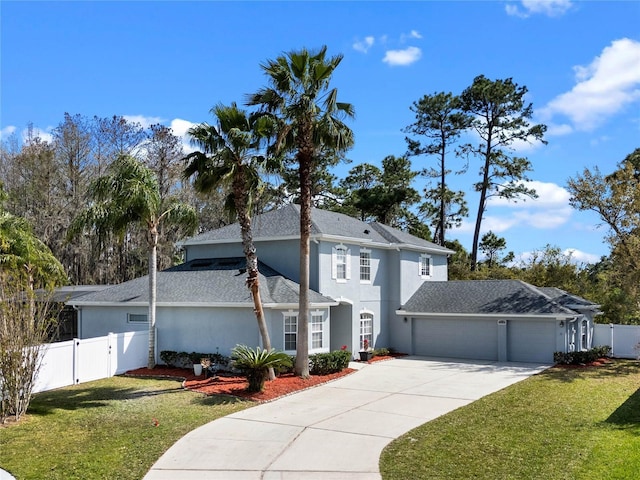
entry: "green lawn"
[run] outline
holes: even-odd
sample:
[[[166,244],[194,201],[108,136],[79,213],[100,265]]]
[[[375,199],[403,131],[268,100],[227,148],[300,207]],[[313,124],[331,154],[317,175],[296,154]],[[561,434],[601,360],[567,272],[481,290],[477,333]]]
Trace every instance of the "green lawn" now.
[[[427,479],[545,479],[583,479],[604,480],[640,478],[640,362],[620,360],[606,366],[575,369],[553,368],[508,388],[488,396],[415,429],[388,445],[381,456],[380,469],[384,480]]]
[[[242,409],[253,404],[226,397],[209,397],[183,389],[178,381],[117,377],[106,379],[38,394],[34,397],[26,419],[19,424],[0,428],[0,466],[14,475],[17,480],[41,479],[141,479],[164,451],[189,431],[214,419]]]

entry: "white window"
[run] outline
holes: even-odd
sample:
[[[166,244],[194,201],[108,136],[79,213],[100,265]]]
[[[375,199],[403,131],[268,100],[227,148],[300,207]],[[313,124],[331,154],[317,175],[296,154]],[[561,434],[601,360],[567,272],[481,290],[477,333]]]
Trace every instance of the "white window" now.
[[[323,347],[323,337],[324,339],[323,331],[324,325],[322,312],[314,312],[311,316],[311,323],[310,327],[311,335],[311,349],[318,349]]]
[[[127,321],[130,323],[148,323],[148,315],[146,314],[133,314],[129,313],[128,315],[127,313]]]
[[[429,255],[423,254],[420,257],[419,270],[420,268],[420,275],[422,278],[426,278],[430,277],[431,273],[431,258]]]
[[[332,278],[336,279],[339,282],[344,282],[350,278],[350,249],[341,244],[334,247],[332,254]]]
[[[364,348],[365,340],[367,340],[369,346],[373,349],[373,314],[369,312],[362,312],[360,315],[360,332],[359,336],[360,344],[360,348]]]
[[[364,249],[360,249],[360,282],[366,283],[371,281],[371,254],[370,250]]]
[[[297,313],[285,313],[284,316],[284,350],[287,351],[296,350],[297,338]]]

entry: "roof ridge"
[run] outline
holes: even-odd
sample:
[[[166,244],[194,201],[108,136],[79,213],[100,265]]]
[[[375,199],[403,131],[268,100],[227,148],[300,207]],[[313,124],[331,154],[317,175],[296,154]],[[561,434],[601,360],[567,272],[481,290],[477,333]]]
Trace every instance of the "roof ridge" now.
[[[547,299],[549,303],[565,311],[572,313],[576,313],[576,312],[566,307],[553,299],[547,294],[540,289],[542,287],[537,287],[522,280],[517,279],[515,280],[519,282],[527,288],[528,288],[535,293],[540,295]]]

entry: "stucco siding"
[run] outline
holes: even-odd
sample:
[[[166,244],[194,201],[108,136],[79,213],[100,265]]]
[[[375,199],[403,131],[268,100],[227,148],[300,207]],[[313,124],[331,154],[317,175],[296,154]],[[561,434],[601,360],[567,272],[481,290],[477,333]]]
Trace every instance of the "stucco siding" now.
[[[218,308],[174,307],[161,307],[158,312],[156,324],[158,328],[158,351],[166,350],[213,353],[217,351],[224,355],[230,355],[232,349],[237,344],[244,344],[250,347],[255,347],[261,344],[260,337],[255,316],[251,308]]]
[[[84,339],[104,336],[110,333],[118,333],[136,331],[148,331],[148,323],[132,323],[128,321],[128,314],[148,315],[148,307],[83,307],[80,311],[78,317],[78,334],[80,338]]]

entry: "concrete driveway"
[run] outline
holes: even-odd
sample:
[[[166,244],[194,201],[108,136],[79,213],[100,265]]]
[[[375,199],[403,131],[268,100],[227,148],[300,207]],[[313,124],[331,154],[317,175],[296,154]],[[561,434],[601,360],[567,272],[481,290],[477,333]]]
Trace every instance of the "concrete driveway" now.
[[[395,438],[424,423],[546,369],[549,365],[471,361],[417,357],[406,357],[367,365],[352,363],[359,371],[341,379],[221,418],[190,432],[167,451],[145,476],[145,480],[205,480],[377,480],[381,478],[378,464],[382,449]]]

